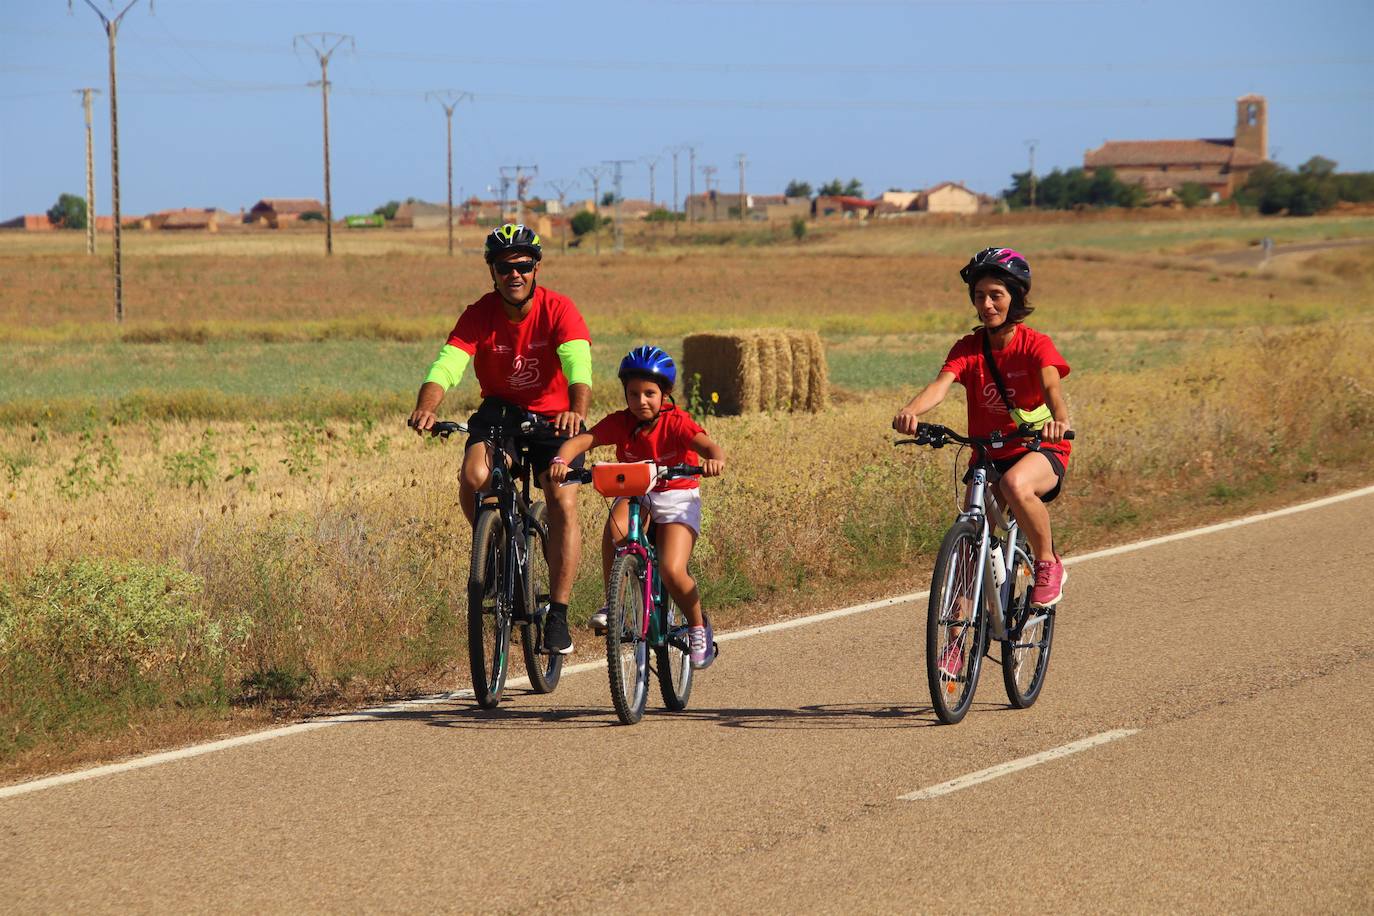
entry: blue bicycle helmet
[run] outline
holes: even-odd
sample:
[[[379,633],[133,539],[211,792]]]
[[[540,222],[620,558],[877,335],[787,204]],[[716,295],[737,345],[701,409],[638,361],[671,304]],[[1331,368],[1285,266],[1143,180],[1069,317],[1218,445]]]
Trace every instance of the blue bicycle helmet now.
[[[645,378],[655,381],[667,391],[673,388],[676,378],[676,367],[672,358],[662,349],[653,345],[643,345],[631,350],[621,361],[618,374],[623,383],[632,377]]]

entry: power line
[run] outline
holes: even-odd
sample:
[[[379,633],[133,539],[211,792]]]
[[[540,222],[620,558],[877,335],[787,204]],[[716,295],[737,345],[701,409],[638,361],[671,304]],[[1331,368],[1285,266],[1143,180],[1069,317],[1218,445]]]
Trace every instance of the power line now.
[[[329,138],[329,83],[327,69],[330,58],[344,42],[354,46],[354,37],[343,34],[323,32],[293,36],[293,49],[303,43],[315,53],[321,67],[321,79],[317,82],[321,88],[323,119],[323,143],[326,239],[326,255],[332,257],[332,204]]]

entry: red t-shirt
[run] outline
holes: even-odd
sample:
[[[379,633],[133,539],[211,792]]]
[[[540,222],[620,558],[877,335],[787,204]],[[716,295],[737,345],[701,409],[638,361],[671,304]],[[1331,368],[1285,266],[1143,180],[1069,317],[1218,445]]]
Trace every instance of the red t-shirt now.
[[[704,430],[684,411],[672,405],[665,405],[656,421],[649,428],[639,428],[640,421],[627,409],[610,414],[600,421],[590,430],[597,445],[614,444],[618,462],[652,461],[657,465],[700,464],[699,455],[690,448],[691,441]],[[668,481],[661,481],[654,487],[655,491],[697,488],[699,484],[696,477],[686,477]]]
[[[538,285],[534,290],[532,310],[521,322],[512,322],[506,317],[502,298],[493,290],[465,309],[446,342],[473,356],[474,371],[483,397],[497,397],[530,411],[548,415],[568,410],[570,405],[568,386],[556,349],[569,340],[591,340],[588,327],[571,299]]]
[[[967,392],[969,436],[986,437],[998,430],[1011,434],[1017,427],[1011,419],[984,357],[981,330],[960,339],[951,350],[941,370],[951,372]],[[1048,336],[1020,324],[1005,349],[992,351],[1009,396],[1019,409],[1032,409],[1046,402],[1040,370],[1046,366],[1054,366],[1062,377],[1068,376],[1070,368]],[[1018,456],[1028,451],[1019,439],[991,452],[991,456],[998,459]],[[1055,452],[1066,465],[1071,449],[1070,441],[1046,443],[1041,448]]]

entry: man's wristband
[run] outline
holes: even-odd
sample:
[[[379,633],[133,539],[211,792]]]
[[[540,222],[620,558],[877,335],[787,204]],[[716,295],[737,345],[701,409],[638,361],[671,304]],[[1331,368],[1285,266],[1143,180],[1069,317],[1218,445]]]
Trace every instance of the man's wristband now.
[[[551,459],[551,464],[566,465],[569,463],[560,456],[556,456]]]

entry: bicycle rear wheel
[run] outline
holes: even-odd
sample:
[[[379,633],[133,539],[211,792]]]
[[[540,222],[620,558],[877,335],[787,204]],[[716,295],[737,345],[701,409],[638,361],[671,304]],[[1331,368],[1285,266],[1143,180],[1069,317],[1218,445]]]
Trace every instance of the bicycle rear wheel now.
[[[1010,573],[1016,576],[1008,614],[1008,638],[1002,645],[1002,667],[1004,684],[1010,704],[1017,709],[1027,708],[1035,703],[1043,687],[1047,673],[1054,630],[1055,616],[1053,608],[1033,607],[1030,603],[1030,591],[1034,581],[1033,563],[1024,536],[1018,531],[1017,548]]]
[[[606,639],[609,682],[615,711],[622,724],[635,724],[641,719],[646,706],[648,690],[648,644],[643,624],[643,577],[645,573],[642,558],[633,554],[625,554],[615,559],[611,570]]]
[[[531,617],[532,621],[521,625],[520,632],[522,653],[532,689],[535,693],[544,694],[554,691],[560,679],[564,656],[556,653],[543,653],[540,646],[541,626],[533,621],[545,613],[550,599],[550,576],[546,553],[546,536],[539,531],[547,532],[547,508],[543,501],[532,503],[529,515],[531,522],[526,541],[527,567],[523,599],[525,612]]]
[[[972,521],[958,521],[947,533],[937,556],[930,593],[926,633],[926,668],[932,705],[939,719],[946,724],[959,723],[970,708],[976,689],[987,638],[987,617],[975,604],[979,568],[978,555],[980,530]]]
[[[504,525],[498,512],[489,510],[481,513],[474,528],[471,565],[468,586],[468,632],[470,665],[474,695],[480,707],[490,709],[499,703],[506,681],[511,630],[511,610],[501,592],[502,571],[507,560]]]
[[[665,637],[664,645],[655,649],[655,665],[661,693],[665,706],[672,711],[680,711],[686,708],[692,688],[693,678],[686,619],[665,590],[661,623]]]

